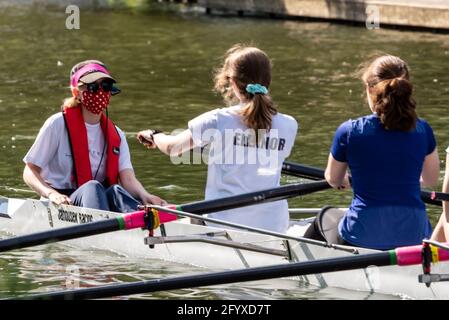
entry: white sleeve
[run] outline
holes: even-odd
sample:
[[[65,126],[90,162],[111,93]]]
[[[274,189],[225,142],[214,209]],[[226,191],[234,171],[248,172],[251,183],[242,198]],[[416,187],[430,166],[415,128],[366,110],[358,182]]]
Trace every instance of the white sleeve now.
[[[60,131],[56,126],[55,117],[53,116],[46,120],[44,124],[41,128],[37,136],[35,141],[23,159],[24,163],[31,163],[41,168],[41,169],[46,167],[50,161],[55,155],[59,146],[59,139]]]
[[[291,130],[292,138],[291,143],[287,151],[285,158],[287,158],[289,157],[295,143],[296,138],[298,130],[298,124],[296,120],[297,119],[292,118],[293,121],[291,123]]]
[[[204,131],[212,129],[217,129],[217,111],[220,109],[216,109],[202,114],[188,122],[188,127],[192,134],[192,138],[195,146],[199,146],[201,147],[207,145],[210,141],[211,135],[204,135]]]
[[[120,146],[119,167],[119,172],[120,172],[126,169],[133,169],[133,167],[131,162],[131,158],[128,144],[126,138],[125,134],[120,129],[116,127],[119,133],[121,140]]]

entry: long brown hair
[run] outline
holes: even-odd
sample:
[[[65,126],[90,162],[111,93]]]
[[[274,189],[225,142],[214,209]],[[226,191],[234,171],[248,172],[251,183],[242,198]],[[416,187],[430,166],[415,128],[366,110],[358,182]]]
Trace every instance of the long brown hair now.
[[[277,110],[269,94],[250,94],[246,89],[248,84],[260,84],[268,89],[271,82],[271,62],[267,55],[261,50],[254,47],[237,44],[228,50],[225,56],[224,62],[221,67],[216,70],[214,85],[215,90],[221,94],[227,103],[234,103],[238,100],[233,91],[231,85],[231,80],[233,80],[237,87],[241,96],[247,101],[246,105],[239,111],[246,126],[255,130],[262,129],[271,130],[272,116],[276,114]]]
[[[386,129],[392,130],[409,131],[415,129],[418,116],[416,112],[416,103],[412,97],[413,87],[410,78],[408,64],[398,57],[390,55],[383,55],[374,58],[361,70],[362,74],[361,78],[367,88],[373,103],[374,110],[380,118],[381,122]]]

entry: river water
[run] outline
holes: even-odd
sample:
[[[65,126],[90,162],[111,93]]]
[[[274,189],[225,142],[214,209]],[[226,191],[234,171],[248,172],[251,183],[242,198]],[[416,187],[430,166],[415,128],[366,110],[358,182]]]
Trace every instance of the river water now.
[[[157,152],[145,150],[134,138],[136,131],[147,128],[160,128],[166,131],[186,127],[187,121],[199,114],[222,105],[221,98],[212,92],[212,71],[220,62],[220,58],[231,45],[238,42],[253,43],[267,52],[274,62],[272,94],[281,111],[296,117],[300,128],[290,160],[324,168],[334,130],[342,121],[369,113],[363,99],[361,83],[354,76],[354,72],[366,56],[375,51],[382,51],[400,56],[410,63],[420,116],[428,120],[435,131],[442,160],[449,141],[446,106],[449,99],[449,75],[446,68],[449,55],[449,35],[380,29],[373,31],[358,27],[325,23],[211,16],[192,10],[173,11],[159,5],[138,9],[102,10],[82,9],[80,30],[67,30],[65,9],[7,5],[0,8],[0,195],[14,197],[33,197],[21,179],[23,167],[22,159],[46,118],[58,111],[62,100],[69,95],[68,77],[71,66],[81,60],[94,58],[104,61],[118,80],[122,93],[112,99],[109,115],[127,134],[136,175],[148,190],[174,203],[182,203],[203,199],[206,169],[205,165],[173,165],[168,158]],[[0,259],[0,297],[13,296],[28,292],[64,288],[68,272],[67,266],[76,265],[81,274],[81,284],[87,286],[205,271],[194,267],[158,261],[141,261],[102,251],[80,251],[60,245],[51,245],[2,255]],[[278,280],[175,291],[139,296],[144,298],[241,299],[305,299],[398,298],[361,294],[340,290],[323,290]],[[328,204],[347,206],[352,194],[329,190],[290,201],[290,207],[318,207]],[[429,212],[434,223],[439,211],[432,207]],[[297,182],[295,178],[283,177],[283,182]]]

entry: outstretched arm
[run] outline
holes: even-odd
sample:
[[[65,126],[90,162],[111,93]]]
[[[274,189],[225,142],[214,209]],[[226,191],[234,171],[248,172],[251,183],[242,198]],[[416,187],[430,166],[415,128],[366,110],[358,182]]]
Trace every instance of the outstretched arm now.
[[[178,156],[187,151],[192,150],[194,145],[193,143],[192,134],[190,130],[185,130],[179,134],[173,135],[169,135],[162,133],[153,133],[153,130],[147,130],[143,131],[140,131],[137,135],[138,140],[148,148],[153,149],[158,148],[162,152],[167,155],[172,156]]]

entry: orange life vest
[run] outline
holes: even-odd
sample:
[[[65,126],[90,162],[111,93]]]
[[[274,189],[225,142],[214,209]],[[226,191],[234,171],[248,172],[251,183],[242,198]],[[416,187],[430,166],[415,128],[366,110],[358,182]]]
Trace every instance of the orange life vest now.
[[[88,145],[87,131],[82,113],[81,107],[74,107],[70,108],[64,108],[63,114],[67,130],[72,154],[73,164],[73,179],[77,188],[89,181],[93,179],[91,165],[89,156]],[[103,133],[106,138],[106,178],[105,185],[110,185],[117,184],[118,180],[118,175],[120,148],[121,139],[113,122],[102,113],[100,123]]]

